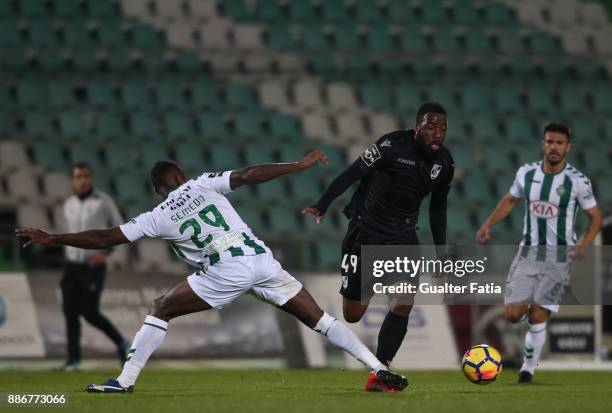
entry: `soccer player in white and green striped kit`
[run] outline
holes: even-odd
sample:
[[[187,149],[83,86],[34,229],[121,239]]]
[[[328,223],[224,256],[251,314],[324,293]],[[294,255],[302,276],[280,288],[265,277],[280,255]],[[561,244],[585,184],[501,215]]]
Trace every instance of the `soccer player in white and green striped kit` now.
[[[546,337],[546,323],[552,312],[557,312],[570,276],[572,259],[584,254],[585,250],[592,242],[602,226],[601,211],[597,205],[589,178],[567,162],[566,157],[571,148],[571,131],[566,125],[559,123],[550,123],[544,126],[544,135],[541,145],[543,160],[520,166],[508,194],[504,196],[476,234],[477,242],[486,243],[489,238],[492,226],[506,217],[522,198],[526,200],[522,242],[518,253],[511,266],[506,283],[505,304],[505,315],[508,322],[517,323],[526,319],[529,325],[525,338],[523,363],[519,375],[519,383],[531,383]],[[589,220],[588,229],[578,241],[574,229],[575,218],[579,209],[584,210]]]

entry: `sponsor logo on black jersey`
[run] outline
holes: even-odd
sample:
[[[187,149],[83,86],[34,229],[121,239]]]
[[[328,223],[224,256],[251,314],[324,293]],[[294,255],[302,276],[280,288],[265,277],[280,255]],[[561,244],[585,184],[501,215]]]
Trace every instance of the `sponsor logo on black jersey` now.
[[[432,180],[437,178],[439,175],[442,169],[442,165],[435,163],[432,167],[430,175]]]

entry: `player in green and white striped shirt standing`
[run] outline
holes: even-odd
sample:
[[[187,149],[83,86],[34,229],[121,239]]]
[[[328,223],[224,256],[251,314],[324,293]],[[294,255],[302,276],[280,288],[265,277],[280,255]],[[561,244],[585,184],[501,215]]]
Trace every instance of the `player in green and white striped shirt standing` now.
[[[602,227],[601,211],[597,205],[589,178],[568,163],[566,157],[571,148],[571,131],[566,125],[559,123],[545,124],[542,144],[543,160],[523,165],[518,170],[512,186],[476,234],[477,242],[486,243],[489,238],[492,226],[506,217],[523,197],[526,205],[521,247],[511,266],[506,283],[505,302],[505,314],[508,321],[516,323],[526,318],[530,325],[525,337],[524,359],[519,376],[519,383],[531,383],[546,337],[546,323],[552,312],[557,312],[570,276],[572,258],[583,254]],[[584,235],[578,241],[574,229],[575,218],[580,207],[588,215],[589,225]]]

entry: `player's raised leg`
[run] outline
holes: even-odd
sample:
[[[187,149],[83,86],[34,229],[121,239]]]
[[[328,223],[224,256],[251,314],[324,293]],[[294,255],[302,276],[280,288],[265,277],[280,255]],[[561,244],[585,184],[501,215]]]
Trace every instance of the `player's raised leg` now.
[[[153,352],[161,345],[165,337],[170,320],[179,316],[210,309],[210,305],[197,295],[196,295],[186,279],[178,284],[162,296],[154,300],[149,313],[146,317],[142,326],[135,336],[122,371],[117,379],[110,379],[100,386],[92,384],[86,387],[88,392],[120,393],[133,391],[133,387],[140,372]]]
[[[338,320],[323,311],[314,300],[307,290],[302,288],[297,294],[283,305],[280,308],[294,315],[309,327],[325,336],[335,345],[341,348],[366,365],[373,370],[382,383],[397,391],[401,391],[407,386],[407,382],[406,378],[398,374],[388,371],[385,365],[381,363],[347,326]]]

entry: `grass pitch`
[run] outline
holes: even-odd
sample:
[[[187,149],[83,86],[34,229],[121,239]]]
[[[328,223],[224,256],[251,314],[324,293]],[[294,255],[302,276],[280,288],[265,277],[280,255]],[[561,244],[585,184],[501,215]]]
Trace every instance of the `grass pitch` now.
[[[98,383],[116,375],[118,371],[54,372],[24,372],[6,371],[0,372],[0,392],[68,393],[69,407],[59,409],[82,412],[169,412],[173,413],[196,412],[263,412],[268,413],[309,412],[351,412],[385,413],[446,412],[522,412],[564,412],[583,413],[612,411],[612,372],[537,372],[533,385],[518,385],[516,371],[504,371],[495,383],[482,386],[472,384],[465,379],[460,371],[428,372],[407,372],[410,384],[404,392],[392,394],[366,393],[362,390],[367,375],[366,371],[318,370],[178,370],[144,369],[133,394],[87,394],[83,388],[90,383]],[[19,408],[0,406],[1,411],[38,411],[49,408]]]

